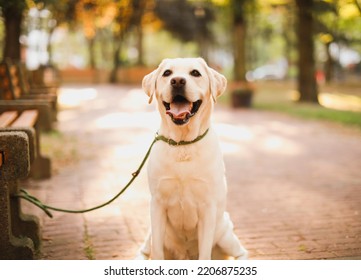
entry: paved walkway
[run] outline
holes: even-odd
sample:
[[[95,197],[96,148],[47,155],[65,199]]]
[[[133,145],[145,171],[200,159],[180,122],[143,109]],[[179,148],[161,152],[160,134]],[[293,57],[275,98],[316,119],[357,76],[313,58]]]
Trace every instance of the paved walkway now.
[[[300,120],[280,114],[246,110],[228,110],[218,107],[213,117],[223,145],[229,186],[228,208],[235,225],[235,231],[249,251],[251,259],[361,259],[361,132],[331,124]],[[52,179],[43,181],[30,181],[28,189],[47,203],[61,207],[76,208],[92,207],[109,199],[130,179],[131,173],[137,169],[158,127],[159,119],[154,105],[148,105],[146,95],[138,88],[107,85],[99,85],[91,89],[67,91],[62,96],[63,102],[70,101],[65,98],[71,96],[72,105],[59,113],[58,130],[64,135],[54,148],[64,152],[70,154],[71,161],[64,161],[61,167],[57,167]],[[149,194],[147,185],[146,172],[142,172],[131,188],[113,204],[95,212],[84,214],[72,214],[54,213],[54,218],[50,219],[39,210],[24,202],[24,209],[41,217],[43,237],[42,259],[132,259],[146,235],[149,224]]]

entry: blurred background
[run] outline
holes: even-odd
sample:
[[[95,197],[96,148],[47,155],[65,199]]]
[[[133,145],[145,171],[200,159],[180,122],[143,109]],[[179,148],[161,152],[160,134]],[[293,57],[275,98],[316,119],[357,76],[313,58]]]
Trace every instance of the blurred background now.
[[[46,102],[50,112],[46,120],[52,124],[51,130],[41,134],[41,152],[49,158],[38,158],[47,164],[47,180],[28,180],[20,183],[47,204],[72,209],[92,207],[110,199],[129,180],[129,176],[140,163],[159,125],[159,117],[154,104],[148,106],[148,98],[140,87],[144,76],[156,68],[163,58],[200,56],[206,59],[209,65],[226,76],[228,80],[227,93],[221,96],[215,110],[214,119],[224,152],[229,190],[229,207],[238,234],[254,259],[361,259],[360,190],[361,140],[361,0],[0,0],[0,100],[0,111],[23,110],[22,103]],[[77,216],[57,213],[51,220],[40,210],[24,203],[29,211],[40,217],[43,237],[42,259],[132,259],[143,241],[149,224],[149,197],[146,175],[144,171],[121,201],[99,211]],[[16,107],[9,108],[9,104],[22,99]]]
[[[142,77],[156,67],[163,58],[200,56],[206,59],[210,65],[227,76],[231,94],[225,97],[225,102],[234,106],[254,106],[265,109],[288,111],[303,114],[305,110],[299,111],[300,106],[290,109],[289,101],[303,101],[298,103],[320,104],[324,107],[351,112],[347,117],[340,117],[338,112],[322,111],[321,116],[360,125],[358,121],[361,108],[360,78],[361,74],[361,0],[142,0],[0,0],[1,13],[0,32],[1,59],[23,60],[29,71],[38,71],[40,79],[54,78],[54,73],[47,74],[46,69],[56,70],[56,78],[63,83],[140,83]]]

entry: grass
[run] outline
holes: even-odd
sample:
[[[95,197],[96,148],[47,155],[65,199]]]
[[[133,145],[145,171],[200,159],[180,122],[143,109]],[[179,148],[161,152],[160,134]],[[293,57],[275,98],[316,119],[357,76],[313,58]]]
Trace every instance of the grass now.
[[[90,235],[89,236],[88,228],[85,220],[84,222],[84,237],[83,235],[84,241],[84,252],[88,260],[95,260],[95,250],[94,250]]]
[[[299,117],[306,119],[319,120],[330,121],[346,125],[358,126],[361,130],[361,112],[344,111],[326,108],[318,105],[308,104],[299,104],[294,102],[282,103],[269,103],[260,101],[256,101],[254,107],[254,108],[264,110],[274,111],[286,113],[294,116]]]
[[[295,84],[290,82],[261,82],[256,84],[255,96],[253,106],[255,109],[280,112],[306,119],[328,121],[338,123],[344,125],[357,127],[361,130],[361,97],[354,94],[353,90],[346,87],[338,87],[328,86],[324,88],[320,87],[320,93],[319,97],[321,105],[306,103],[295,102],[296,97]],[[228,96],[223,98],[222,103],[229,103],[229,93]]]

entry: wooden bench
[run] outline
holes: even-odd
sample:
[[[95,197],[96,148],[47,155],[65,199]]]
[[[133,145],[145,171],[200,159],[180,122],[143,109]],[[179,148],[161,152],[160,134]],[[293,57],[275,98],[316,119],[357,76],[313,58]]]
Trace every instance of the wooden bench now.
[[[26,100],[0,100],[0,114],[9,111],[16,111],[20,113],[26,110],[38,110],[38,118],[37,127],[44,131],[51,131],[53,127],[54,121],[53,123],[52,112],[49,103],[40,101]]]
[[[25,131],[32,130],[34,131],[35,139],[35,148],[33,152],[31,149],[31,157],[33,160],[30,173],[33,178],[38,179],[43,179],[51,177],[51,163],[50,159],[45,157],[41,155],[40,148],[40,129],[38,125],[39,111],[34,109],[32,110],[24,110],[20,112],[15,110],[0,112],[0,131],[6,131],[21,130]]]
[[[37,91],[31,91],[27,79],[24,75],[26,74],[22,68],[21,63],[13,63],[8,60],[0,63],[0,99],[5,100],[31,100],[35,102],[41,101],[49,104],[52,110],[52,118],[55,122],[57,114],[57,95],[49,93],[45,90]]]
[[[0,222],[0,259],[33,259],[37,257],[36,253],[39,249],[41,240],[39,222],[37,218],[33,216],[23,214],[21,208],[20,199],[14,195],[19,192],[18,180],[28,176],[31,160],[30,151],[35,149],[34,139],[31,131],[23,131],[14,129],[6,131],[0,130]]]
[[[6,127],[11,125],[11,127],[21,127],[28,126],[33,127],[35,124],[38,118],[39,114],[37,110],[26,110],[19,116],[18,117],[18,112],[14,111],[9,111],[4,113],[0,115],[0,127]]]
[[[55,66],[47,65],[43,65],[38,68],[40,69],[32,70],[27,70],[24,63],[18,63],[19,68],[24,78],[24,86],[26,90],[32,93],[40,93],[45,91],[52,94],[57,94],[58,89],[60,86],[60,73]]]

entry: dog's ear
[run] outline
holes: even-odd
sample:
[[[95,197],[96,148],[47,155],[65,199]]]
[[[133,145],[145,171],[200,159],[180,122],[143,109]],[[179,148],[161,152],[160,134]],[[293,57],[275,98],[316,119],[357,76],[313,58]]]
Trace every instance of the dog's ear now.
[[[219,96],[225,92],[227,85],[227,79],[223,75],[219,73],[215,70],[209,67],[209,72],[212,74],[209,76],[210,80],[210,88],[213,100],[216,102],[216,100]]]
[[[216,99],[222,94],[223,94],[226,89],[227,85],[227,79],[221,74],[212,68],[208,66],[206,62],[201,58],[200,59],[204,65],[208,75],[209,81],[209,87],[212,98],[215,103]]]
[[[154,94],[156,94],[156,89],[157,77],[158,77],[161,70],[162,69],[164,68],[164,63],[166,63],[167,59],[163,59],[163,61],[159,64],[158,68],[153,71],[149,74],[144,77],[142,81],[142,87],[145,92],[149,97],[149,104],[152,102]]]
[[[153,71],[149,74],[144,77],[142,81],[142,87],[145,92],[149,97],[149,104],[151,103],[156,90],[156,83],[157,75],[159,67],[157,69]]]

